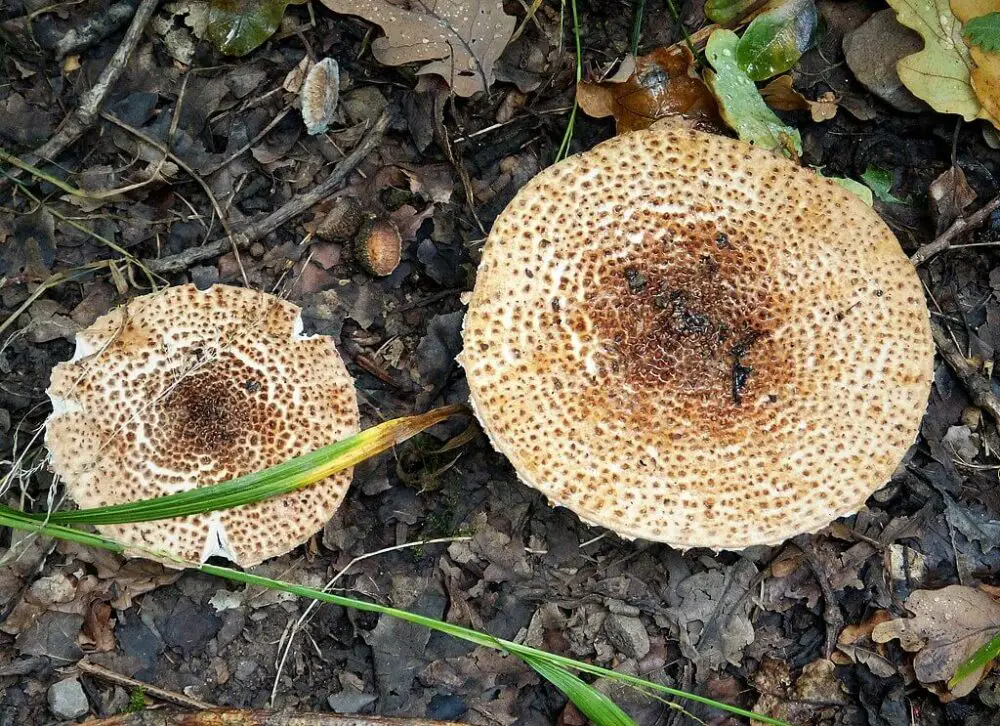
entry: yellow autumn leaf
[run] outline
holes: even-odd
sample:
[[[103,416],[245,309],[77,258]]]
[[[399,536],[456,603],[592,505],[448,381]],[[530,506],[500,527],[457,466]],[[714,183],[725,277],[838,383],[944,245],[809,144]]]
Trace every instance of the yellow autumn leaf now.
[[[985,108],[973,86],[972,72],[977,68],[962,37],[962,24],[953,12],[949,0],[888,0],[900,23],[916,31],[924,40],[924,49],[897,62],[899,77],[907,88],[937,111],[961,115],[967,121],[984,117],[1000,129],[1000,121]]]
[[[976,46],[969,46],[969,52],[974,65],[970,75],[971,85],[983,108],[980,117],[986,118],[999,128],[1000,110],[1000,54],[988,52]],[[951,0],[951,10],[963,25],[971,19],[993,12],[1000,11],[1000,0]]]

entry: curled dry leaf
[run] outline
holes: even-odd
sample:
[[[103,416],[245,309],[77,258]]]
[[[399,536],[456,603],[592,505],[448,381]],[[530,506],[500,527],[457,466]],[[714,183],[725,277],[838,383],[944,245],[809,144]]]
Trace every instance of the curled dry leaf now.
[[[376,59],[383,64],[396,66],[416,62],[425,63],[416,73],[439,75],[446,80],[457,95],[466,97],[488,89],[494,79],[494,65],[511,37],[517,19],[504,13],[501,0],[426,0],[403,7],[387,0],[321,0],[334,13],[360,17],[381,27],[386,35],[372,42],[372,50]]]
[[[634,71],[624,79],[611,79],[600,82],[582,82],[577,85],[577,100],[584,113],[597,118],[611,116],[615,117],[617,133],[647,128],[660,118],[679,115],[698,120],[717,123],[719,119],[716,103],[705,83],[696,75],[694,57],[687,45],[678,44],[673,46],[658,49],[647,55],[635,58]]]
[[[940,234],[955,221],[976,198],[976,193],[968,184],[964,173],[960,167],[953,166],[937,177],[931,184],[929,190],[929,197],[932,217],[936,226],[936,233]]]
[[[831,91],[823,94],[815,101],[808,99],[793,88],[791,75],[784,75],[776,78],[761,90],[761,94],[768,105],[775,110],[786,111],[808,111],[813,121],[820,122],[831,119],[836,115],[838,107],[835,96]]]
[[[876,625],[872,632],[872,640],[881,644],[897,637],[904,650],[917,653],[913,663],[916,676],[924,686],[948,696],[945,684],[955,673],[957,668],[1000,631],[1000,602],[981,590],[961,585],[953,585],[937,590],[916,590],[906,599],[906,607],[915,617],[894,620]],[[980,668],[951,686],[950,697],[957,698],[969,694],[983,677],[985,668]]]
[[[790,157],[796,157],[802,153],[801,137],[798,130],[785,125],[765,104],[756,86],[735,61],[735,50],[740,38],[732,30],[718,29],[711,34],[706,47],[706,57],[714,70],[705,70],[705,81],[719,103],[719,111],[724,121],[736,131],[741,140],[769,149],[776,150]]]

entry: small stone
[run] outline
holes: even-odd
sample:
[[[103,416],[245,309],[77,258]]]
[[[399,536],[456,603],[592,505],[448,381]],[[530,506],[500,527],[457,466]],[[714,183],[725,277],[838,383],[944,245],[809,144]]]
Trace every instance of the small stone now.
[[[70,720],[78,718],[88,713],[89,705],[87,698],[78,679],[70,678],[53,684],[48,690],[47,699],[50,711],[53,715],[62,720]]]
[[[639,618],[611,613],[605,620],[604,627],[609,641],[618,651],[628,657],[635,658],[642,658],[650,651],[650,641],[644,625]]]
[[[192,281],[199,290],[205,290],[218,282],[220,277],[218,269],[214,266],[197,266],[191,268],[189,272]]]
[[[331,710],[336,713],[345,714],[357,713],[377,700],[377,695],[373,694],[358,693],[345,690],[328,697],[328,704]]]
[[[356,89],[345,95],[341,102],[342,107],[349,124],[354,125],[364,123],[373,124],[379,117],[388,104],[387,98],[374,86],[365,86]]]

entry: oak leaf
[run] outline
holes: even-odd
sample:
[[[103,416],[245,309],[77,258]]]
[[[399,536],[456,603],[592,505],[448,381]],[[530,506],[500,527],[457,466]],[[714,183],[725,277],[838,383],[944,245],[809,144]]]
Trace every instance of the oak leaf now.
[[[405,7],[386,0],[322,0],[323,4],[335,13],[360,17],[381,27],[385,35],[372,42],[372,50],[376,59],[383,64],[395,66],[418,62],[425,63],[416,73],[439,75],[446,80],[457,95],[466,97],[488,89],[494,79],[494,65],[513,34],[515,18],[504,13],[501,0],[413,0]]]

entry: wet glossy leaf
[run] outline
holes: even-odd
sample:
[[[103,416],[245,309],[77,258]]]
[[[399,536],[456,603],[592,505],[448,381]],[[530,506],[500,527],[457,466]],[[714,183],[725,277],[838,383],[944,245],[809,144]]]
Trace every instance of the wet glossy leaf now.
[[[963,34],[969,45],[975,45],[988,52],[1000,53],[1000,12],[992,12],[985,15],[972,18],[966,23]]]
[[[836,183],[860,197],[868,206],[873,206],[874,200],[872,190],[865,185],[855,180],[849,178],[833,177],[829,177],[831,181]]]
[[[743,17],[761,4],[759,0],[708,0],[705,5],[705,14],[708,19],[721,25],[727,25]]]
[[[968,10],[970,18],[977,14],[978,0],[955,2],[954,6],[947,0],[931,0],[917,4],[910,0],[888,0],[900,23],[916,31],[924,41],[924,49],[903,58],[896,64],[900,79],[909,90],[939,112],[958,114],[968,121],[983,117],[999,128],[1000,100],[1000,56],[984,53],[977,48],[969,49],[962,38],[961,16]],[[985,64],[977,68],[977,58]]]
[[[705,70],[705,79],[716,98],[722,118],[745,141],[765,148],[777,150],[794,158],[801,154],[801,137],[797,130],[784,124],[766,105],[757,88],[735,60],[735,52],[739,37],[730,30],[718,29],[713,32],[706,47],[706,57],[715,70]]]
[[[788,70],[795,64],[809,45],[817,22],[817,11],[813,0],[791,0],[760,14],[750,23],[739,42],[736,51],[737,62],[752,80],[761,81]]]
[[[583,112],[594,117],[614,116],[618,133],[646,128],[658,119],[676,115],[718,123],[719,118],[715,100],[705,84],[695,73],[693,56],[686,45],[677,45],[660,49],[635,59],[635,69],[624,81],[580,82],[577,88],[577,99]]]
[[[224,54],[236,56],[246,55],[267,40],[279,27],[287,5],[292,4],[300,4],[306,0],[211,0],[208,25],[208,37],[215,47]]]
[[[883,202],[892,203],[903,203],[903,201],[891,193],[891,189],[893,184],[893,176],[890,171],[869,164],[865,171],[862,175],[862,179],[874,194],[876,198]]]

